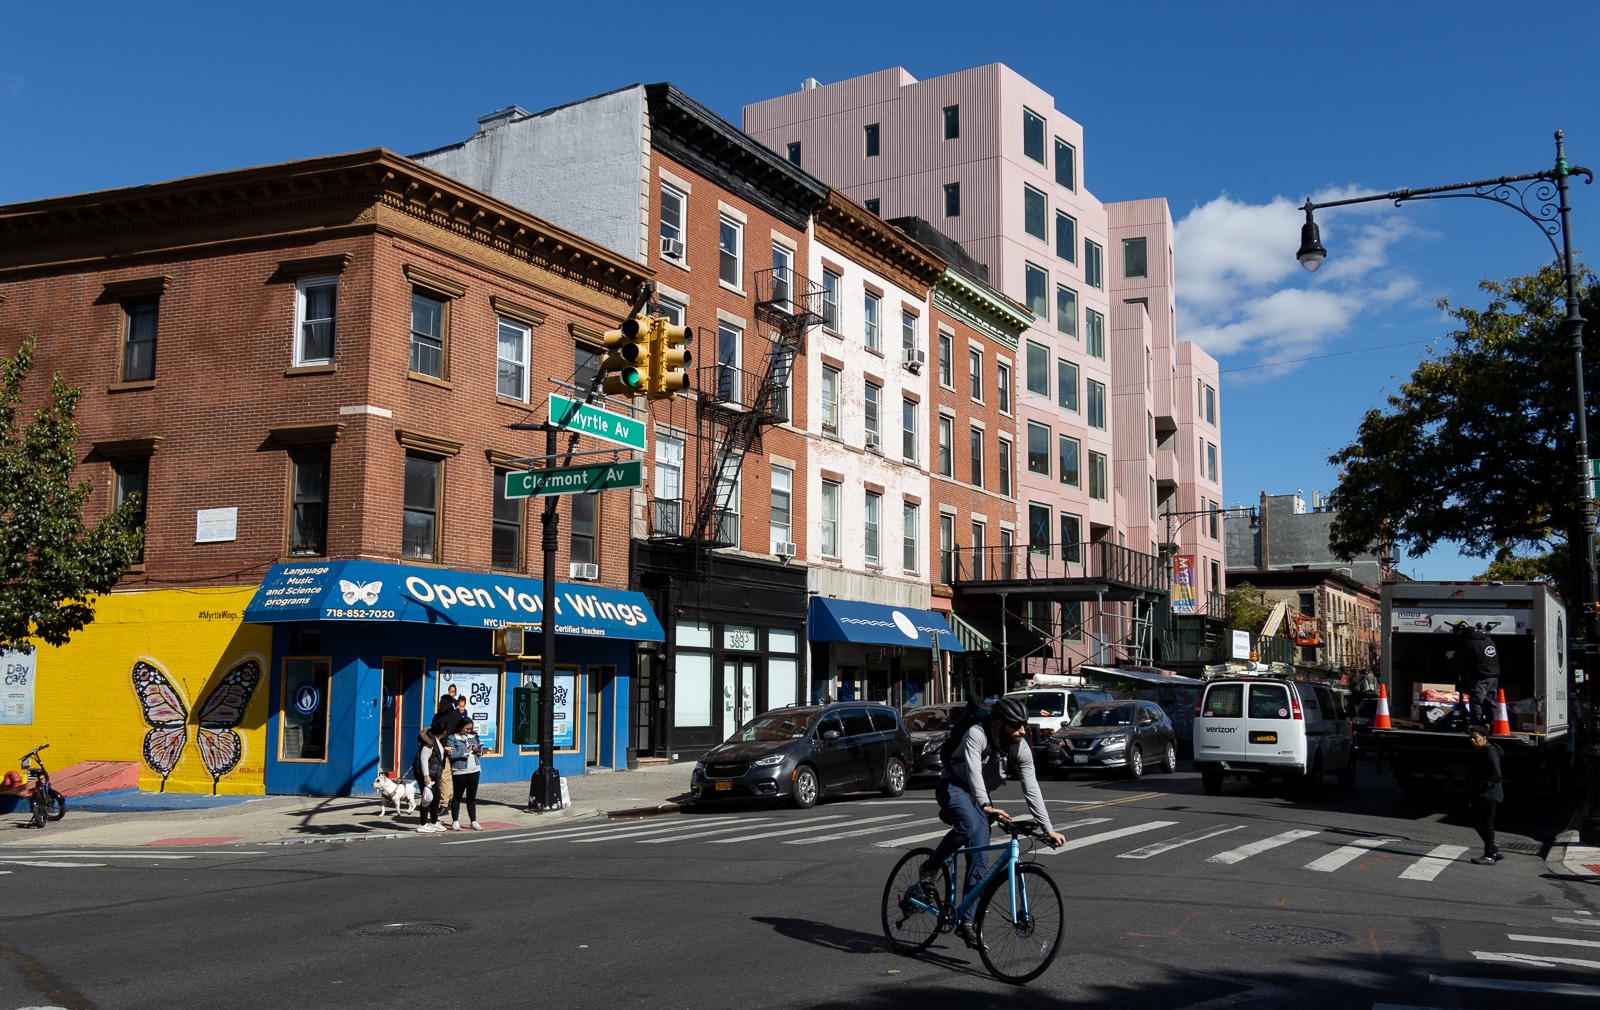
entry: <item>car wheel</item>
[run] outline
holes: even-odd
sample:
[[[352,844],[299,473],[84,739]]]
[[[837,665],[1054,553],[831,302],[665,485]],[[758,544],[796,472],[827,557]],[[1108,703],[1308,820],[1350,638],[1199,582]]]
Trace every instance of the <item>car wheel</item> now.
[[[1161,768],[1163,774],[1172,774],[1176,772],[1177,768],[1176,746],[1174,742],[1169,739],[1166,746]]]
[[[906,774],[904,762],[897,758],[890,758],[885,770],[882,792],[886,797],[897,797],[903,794],[906,784]]]
[[[819,797],[819,784],[814,769],[806,765],[801,765],[794,771],[792,782],[792,801],[798,809],[809,809],[815,805]]]
[[[1322,761],[1320,751],[1313,755],[1311,765],[1308,771],[1299,778],[1297,791],[1300,798],[1308,799],[1317,795],[1321,787],[1323,774]]]
[[[1144,770],[1142,751],[1139,746],[1134,745],[1129,753],[1127,760],[1127,774],[1130,779],[1138,779],[1142,777]]]
[[[1356,761],[1353,754],[1345,767],[1338,773],[1337,780],[1339,787],[1346,790],[1353,788],[1356,781]]]
[[[1223,781],[1224,776],[1221,771],[1211,770],[1201,772],[1201,780],[1206,794],[1215,795],[1222,793]]]

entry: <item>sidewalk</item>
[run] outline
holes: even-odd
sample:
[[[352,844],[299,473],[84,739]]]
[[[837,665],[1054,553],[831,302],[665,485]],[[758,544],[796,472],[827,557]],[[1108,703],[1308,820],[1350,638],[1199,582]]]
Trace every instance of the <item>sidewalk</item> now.
[[[174,809],[95,812],[75,809],[70,800],[66,817],[39,830],[26,827],[26,812],[0,815],[0,849],[72,846],[81,847],[272,845],[424,837],[415,831],[420,819],[415,814],[379,816],[380,798],[371,793],[349,797],[266,796],[200,808],[177,798],[169,798]],[[528,782],[492,783],[481,786],[478,798],[479,821],[491,830],[526,829],[563,821],[611,816],[630,817],[677,814],[680,802],[686,802],[690,764],[648,766],[634,771],[599,771],[565,779],[573,805],[552,813],[527,812]],[[161,802],[157,796],[142,794],[145,806]]]

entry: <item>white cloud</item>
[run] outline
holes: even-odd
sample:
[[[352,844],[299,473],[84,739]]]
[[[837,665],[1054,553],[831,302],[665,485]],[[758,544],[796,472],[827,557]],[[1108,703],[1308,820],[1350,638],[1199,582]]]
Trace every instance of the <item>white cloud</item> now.
[[[1318,355],[1354,326],[1362,315],[1408,297],[1418,286],[1413,278],[1390,268],[1388,250],[1416,231],[1386,203],[1357,205],[1318,215],[1324,245],[1331,251],[1326,263],[1315,275],[1305,272],[1295,259],[1305,213],[1284,196],[1263,204],[1246,204],[1226,194],[1193,209],[1177,224],[1175,237],[1180,335],[1194,341],[1214,355],[1243,355],[1264,363]],[[1348,186],[1314,194],[1314,203],[1360,196],[1370,191]],[[1247,379],[1263,379],[1293,371],[1298,365],[1285,363],[1253,371]]]

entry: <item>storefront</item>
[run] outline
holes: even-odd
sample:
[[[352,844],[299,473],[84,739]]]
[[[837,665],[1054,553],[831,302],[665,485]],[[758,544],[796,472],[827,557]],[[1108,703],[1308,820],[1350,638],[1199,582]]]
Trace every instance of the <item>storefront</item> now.
[[[493,630],[508,624],[542,625],[542,582],[513,576],[359,561],[274,565],[245,610],[244,623],[273,625],[273,663],[268,690],[266,792],[282,794],[343,795],[365,790],[377,771],[402,772],[409,767],[420,729],[429,723],[442,695],[462,702],[485,745],[484,782],[527,780],[538,764],[538,749],[510,742],[510,688],[540,683],[540,660],[499,658],[492,653]],[[647,600],[637,593],[579,584],[556,584],[555,748],[557,769],[564,775],[582,774],[589,767],[624,767],[631,747],[631,677],[638,643],[662,642],[663,631]]]
[[[934,661],[935,642],[939,656],[967,651],[942,615],[934,611],[814,596],[810,602],[807,631],[814,669],[811,700],[867,700],[887,703],[899,709],[949,697],[942,664]]]

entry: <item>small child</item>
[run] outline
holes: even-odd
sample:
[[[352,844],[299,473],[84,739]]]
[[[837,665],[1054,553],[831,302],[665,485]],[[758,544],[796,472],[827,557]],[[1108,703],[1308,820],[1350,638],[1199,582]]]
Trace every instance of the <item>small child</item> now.
[[[481,770],[480,758],[484,751],[471,719],[462,716],[447,742],[450,754],[454,791],[449,804],[452,831],[462,830],[459,818],[461,802],[466,802],[470,827],[475,830],[484,830],[476,817],[476,796]]]

